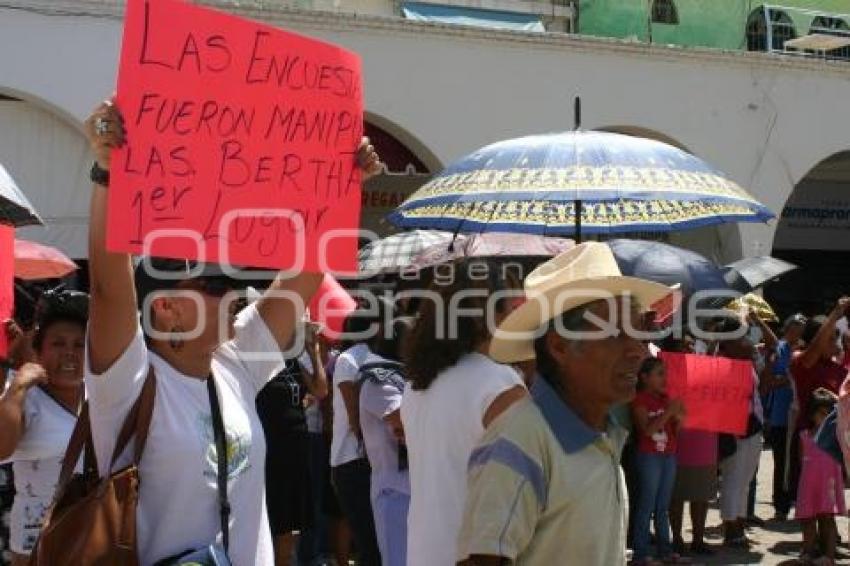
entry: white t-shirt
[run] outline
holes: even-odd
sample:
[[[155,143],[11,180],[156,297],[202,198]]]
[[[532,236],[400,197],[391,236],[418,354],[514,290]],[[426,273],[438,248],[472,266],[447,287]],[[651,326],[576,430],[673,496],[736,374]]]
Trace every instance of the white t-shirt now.
[[[359,403],[360,421],[366,453],[371,466],[371,495],[373,499],[384,489],[391,489],[397,492],[410,494],[409,475],[407,470],[399,471],[398,441],[384,418],[400,408],[404,383],[399,386],[389,382],[376,383],[371,380],[365,380],[361,386]],[[367,363],[384,360],[373,355]]]
[[[52,502],[68,442],[78,418],[38,386],[27,390],[23,406],[25,429],[16,450],[6,462],[12,462],[16,494],[10,516],[10,550],[20,554],[29,554],[33,549],[47,510]]]
[[[366,456],[362,445],[351,429],[344,401],[338,385],[345,382],[357,381],[359,368],[371,353],[366,344],[360,343],[349,348],[339,355],[336,361],[333,374],[332,401],[333,418],[332,429],[332,440],[330,454],[330,466],[336,467]]]
[[[108,370],[100,375],[93,375],[86,359],[86,383],[90,402],[93,437],[101,474],[105,474],[122,422],[139,394],[151,363],[157,379],[156,399],[147,442],[140,465],[140,498],[137,514],[137,534],[141,566],[147,566],[164,558],[192,549],[201,548],[221,539],[219,507],[217,496],[217,458],[206,382],[180,373],[146,347],[142,333],[139,328],[128,348]],[[238,314],[235,339],[222,345],[214,355],[212,367],[226,431],[228,450],[228,494],[231,507],[229,554],[234,565],[273,565],[273,553],[265,503],[265,439],[255,406],[255,396],[283,364],[277,343],[254,306],[249,306]],[[128,460],[131,444],[118,467]]]
[[[426,391],[414,391],[409,384],[403,396],[401,411],[408,451],[411,491],[411,500],[408,521],[408,566],[444,566],[456,564],[457,543],[467,492],[467,472],[469,457],[484,433],[482,419],[488,407],[501,393],[523,383],[521,376],[512,367],[498,364],[480,353],[471,353],[462,357],[456,365],[441,372]]]

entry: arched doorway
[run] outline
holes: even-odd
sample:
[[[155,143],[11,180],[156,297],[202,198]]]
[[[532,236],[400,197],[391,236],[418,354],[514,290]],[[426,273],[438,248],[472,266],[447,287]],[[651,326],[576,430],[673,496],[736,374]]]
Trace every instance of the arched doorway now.
[[[654,0],[651,9],[651,21],[654,23],[669,24],[674,25],[679,23],[679,18],[677,9],[673,0]]]
[[[785,11],[772,7],[763,6],[752,11],[746,23],[746,32],[747,50],[752,51],[782,51],[786,41],[797,38],[797,34],[792,19]]]
[[[842,38],[846,38],[850,37],[850,25],[842,18],[835,16],[818,15],[813,19],[809,30],[809,34],[816,34],[836,36]],[[842,47],[842,48],[830,50],[823,54],[828,58],[847,60],[850,59],[850,47]]]
[[[392,125],[385,121],[366,115],[365,134],[379,153],[387,168],[385,173],[369,180],[363,187],[361,205],[361,229],[375,232],[379,236],[384,236],[394,232],[395,228],[383,219],[387,215],[430,178],[437,168],[426,164],[435,160],[429,155],[422,155],[425,151],[416,151],[410,146],[418,143],[407,144],[398,138],[406,136],[391,134]]]
[[[11,96],[1,96],[0,101],[0,161],[13,177],[46,223],[44,227],[28,227],[17,230],[18,236],[56,247],[75,260],[87,257],[89,197],[90,193],[89,172],[91,160],[86,141],[77,127],[43,106]]]
[[[798,310],[811,314],[822,314],[830,303],[850,289],[850,178],[850,150],[834,154],[819,163],[795,186],[782,211],[774,238],[772,255],[798,265],[799,269],[785,276],[781,280],[766,287],[765,293],[769,300],[785,314]]]

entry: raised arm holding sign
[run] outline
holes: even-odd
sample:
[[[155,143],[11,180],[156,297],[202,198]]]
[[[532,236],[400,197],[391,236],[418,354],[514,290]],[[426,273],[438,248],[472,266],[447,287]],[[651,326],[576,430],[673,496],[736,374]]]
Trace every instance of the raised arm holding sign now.
[[[128,1],[118,96],[98,107],[86,123],[86,134],[96,159],[90,218],[90,256],[91,293],[86,375],[92,430],[101,475],[106,474],[121,425],[153,369],[157,392],[138,482],[148,486],[140,497],[136,516],[139,563],[147,564],[210,552],[227,554],[233,564],[273,565],[273,554],[263,499],[263,463],[254,396],[275,373],[293,338],[297,324],[326,271],[346,271],[354,266],[361,169],[369,175],[382,167],[374,151],[362,137],[358,59],[338,48],[174,0]],[[225,260],[244,266],[271,266],[283,269],[262,299],[238,313],[229,291],[238,285],[222,264]],[[210,419],[214,397],[227,433],[216,440]],[[156,258],[133,268],[129,254],[141,251]],[[210,491],[209,477],[229,476]],[[221,504],[221,484],[225,485],[229,505]],[[208,382],[201,388],[202,400],[192,379]],[[349,231],[333,238],[333,230]]]
[[[362,140],[362,107],[358,57],[337,47],[175,0],[130,0],[127,10],[117,98],[98,107],[86,126],[100,169],[110,171],[109,192],[97,186],[92,197],[90,251],[92,282],[91,360],[95,371],[112,365],[135,333],[137,304],[128,252],[183,259],[281,268],[302,272],[354,269],[361,169],[372,175],[381,167],[373,148]],[[296,314],[291,300],[262,300],[257,306],[281,345],[287,346]],[[275,280],[270,289],[294,293],[307,303],[322,277],[304,274]],[[335,230],[344,234],[321,241]]]

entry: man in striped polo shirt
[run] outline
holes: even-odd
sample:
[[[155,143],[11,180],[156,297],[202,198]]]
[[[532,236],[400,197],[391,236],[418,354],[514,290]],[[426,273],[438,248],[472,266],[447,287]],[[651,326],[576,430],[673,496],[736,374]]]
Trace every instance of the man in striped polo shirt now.
[[[626,563],[624,509],[626,492],[618,461],[627,433],[609,418],[611,406],[631,400],[635,394],[638,369],[648,352],[634,330],[641,319],[639,305],[653,305],[671,293],[670,288],[651,282],[622,276],[607,245],[592,242],[579,245],[542,265],[529,275],[525,284],[527,300],[504,320],[491,341],[490,356],[504,364],[536,356],[538,375],[531,388],[531,396],[515,404],[491,424],[469,464],[469,491],[462,530],[459,536],[459,561],[470,566],[574,564],[584,566],[613,566]]]

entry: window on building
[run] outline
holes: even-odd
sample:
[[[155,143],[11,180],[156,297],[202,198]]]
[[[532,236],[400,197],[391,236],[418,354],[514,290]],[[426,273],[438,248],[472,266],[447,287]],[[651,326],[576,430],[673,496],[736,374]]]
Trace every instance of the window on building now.
[[[797,37],[793,22],[786,12],[772,8],[761,7],[753,11],[749,16],[746,26],[747,50],[752,51],[766,51],[783,50],[785,42]],[[770,47],[768,47],[768,32],[770,32]],[[769,14],[769,26],[766,14]]]
[[[813,20],[809,30],[810,34],[830,35],[845,38],[850,38],[850,25],[842,18],[831,16],[816,16]],[[833,49],[824,53],[826,57],[835,59],[850,60],[850,47],[842,47],[837,49]]]
[[[839,32],[850,32],[850,27],[846,21],[838,17],[824,16],[816,16],[812,22],[809,33],[831,33],[835,34],[837,32],[841,35],[846,35]]]
[[[677,10],[673,0],[654,0],[652,4],[652,13],[651,15],[653,23],[672,24],[679,24],[679,19]]]

